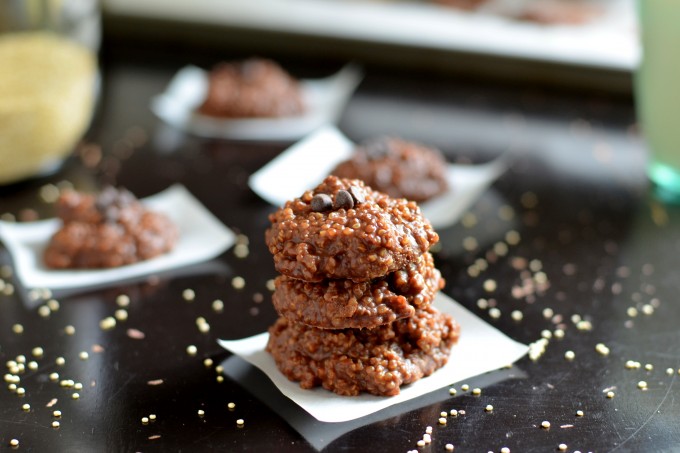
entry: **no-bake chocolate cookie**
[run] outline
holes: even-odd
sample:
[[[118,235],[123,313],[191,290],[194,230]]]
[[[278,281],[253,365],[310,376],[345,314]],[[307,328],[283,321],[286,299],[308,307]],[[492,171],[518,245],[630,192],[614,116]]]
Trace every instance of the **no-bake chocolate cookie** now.
[[[253,58],[241,62],[223,63],[216,66],[209,74],[209,83],[206,97],[202,105],[196,111],[205,115],[226,118],[277,117],[295,116],[304,113],[304,103],[301,89],[298,82],[294,79],[277,64],[270,60]]]
[[[433,0],[433,2],[439,4],[464,10],[469,11],[473,11],[477,9],[489,1],[487,0]]]
[[[273,255],[277,271],[289,277],[311,281],[320,281],[328,278],[364,281],[375,279],[404,268],[410,263],[415,261],[440,239],[429,223],[422,215],[416,203],[402,199],[395,199],[366,187],[362,181],[343,179],[330,175],[315,189],[307,191],[300,197],[288,202],[269,217],[272,224],[265,234],[266,244]]]
[[[149,259],[170,251],[178,240],[178,229],[165,215],[147,210],[130,192],[108,187],[97,196],[71,191],[63,193],[57,203],[57,213],[64,225],[53,235],[44,253],[44,262],[48,267],[57,269],[70,268],[108,268],[121,266]]]
[[[299,382],[302,388],[312,388],[319,385],[340,395],[357,395],[363,391],[378,395],[388,396],[399,394],[401,385],[406,385],[431,374],[448,361],[450,348],[458,341],[460,327],[449,315],[441,313],[432,307],[416,310],[414,316],[372,329],[323,330],[292,322],[282,316],[269,330],[270,336],[267,349],[272,355],[279,369],[288,379]]]
[[[437,293],[445,285],[440,273],[435,267],[433,259],[429,253],[425,253],[418,261],[409,264],[403,269],[371,281],[360,282],[344,279],[325,280],[315,283],[283,276],[276,277],[272,301],[278,313],[295,323],[302,323],[313,327],[329,329],[360,328],[372,328],[414,315],[415,308],[422,308],[429,305]]]
[[[351,158],[339,164],[330,174],[343,178],[360,179],[375,190],[383,192],[395,198],[405,198],[419,202],[427,200],[444,192],[448,187],[446,176],[447,163],[439,150],[420,144],[391,137],[383,137],[363,143],[356,148]]]
[[[520,20],[532,22],[544,25],[582,25],[590,22],[594,19],[603,14],[603,7],[592,2],[577,1],[571,0],[543,0],[540,2],[530,2],[517,14],[516,18]]]

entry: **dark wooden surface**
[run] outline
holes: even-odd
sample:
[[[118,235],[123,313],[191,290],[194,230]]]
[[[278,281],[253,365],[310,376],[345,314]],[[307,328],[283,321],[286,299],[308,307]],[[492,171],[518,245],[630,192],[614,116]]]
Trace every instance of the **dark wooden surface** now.
[[[366,64],[366,77],[344,113],[339,127],[355,141],[378,134],[396,134],[440,147],[451,161],[486,161],[510,147],[519,155],[512,168],[474,206],[464,222],[440,232],[443,241],[435,260],[448,282],[445,292],[514,339],[528,344],[539,339],[543,330],[564,329],[564,339],[551,339],[543,356],[535,362],[525,357],[512,368],[513,379],[475,378],[466,382],[472,387],[483,385],[480,397],[461,390],[453,398],[442,388],[433,403],[354,430],[331,443],[326,451],[407,451],[415,448],[428,425],[433,426],[432,445],[419,450],[442,451],[449,442],[459,451],[556,451],[561,442],[571,451],[668,451],[680,449],[680,351],[677,257],[680,246],[680,209],[659,204],[649,193],[644,172],[646,153],[636,130],[634,108],[629,98],[472,80],[382,69]],[[110,45],[103,52],[103,89],[98,116],[87,139],[101,145],[105,158],[90,169],[75,155],[60,172],[49,177],[0,188],[0,212],[19,216],[27,207],[47,218],[52,208],[38,196],[43,185],[66,180],[87,191],[113,181],[144,197],[181,182],[230,228],[249,237],[249,256],[238,259],[230,249],[208,266],[58,299],[61,308],[45,319],[18,294],[0,295],[0,360],[3,364],[22,354],[39,365],[21,375],[22,398],[4,388],[0,393],[0,451],[9,450],[9,439],[19,439],[21,451],[315,451],[308,442],[256,396],[227,378],[219,384],[214,366],[230,356],[215,343],[218,338],[235,339],[264,331],[276,318],[265,283],[276,275],[263,241],[268,213],[274,209],[247,189],[246,178],[287,146],[279,143],[249,143],[196,139],[163,126],[149,111],[149,99],[162,90],[176,69],[189,62],[205,66],[241,55],[188,49],[170,53]],[[342,65],[343,61],[312,61],[287,57],[281,62],[297,76],[327,75]],[[130,295],[129,318],[110,331],[101,330],[98,321],[115,313],[118,294]],[[51,372],[83,384],[78,401],[71,398],[73,391],[48,380]],[[439,412],[456,408],[467,413],[438,426]],[[490,300],[502,313],[496,320],[477,304],[479,299]],[[547,288],[519,293],[517,289],[530,280],[547,282]],[[212,327],[208,334],[200,333],[194,320],[203,315]],[[572,319],[575,314],[590,322],[593,330],[579,330]],[[149,139],[137,146],[126,142],[141,129]],[[245,278],[246,287],[238,291],[230,284],[235,275]],[[53,409],[62,410],[59,429],[51,428]],[[214,299],[224,300],[224,313],[216,313],[210,306]],[[189,304],[181,296],[184,289],[194,289],[196,299]],[[519,232],[519,244],[506,244],[508,231]],[[129,327],[145,332],[142,340],[128,337]],[[140,418],[156,413],[158,420],[143,426]],[[598,342],[610,348],[607,357],[596,352]],[[44,357],[32,358],[32,348],[43,347]],[[626,369],[627,360],[639,361],[641,369]],[[521,322],[511,319],[513,309],[524,312]],[[195,358],[186,354],[188,344],[199,348]],[[576,353],[573,362],[563,358],[568,349]],[[12,332],[16,322],[24,326],[23,334]],[[65,335],[67,324],[76,327],[75,335]],[[64,367],[54,364],[59,355],[67,359]],[[89,351],[89,360],[79,360],[80,351]],[[539,427],[545,419],[552,424],[549,430]],[[159,379],[164,383],[152,387],[147,381]],[[204,358],[212,358],[213,367],[203,365]],[[643,379],[649,389],[637,388]],[[4,282],[19,285],[11,276]],[[640,313],[631,318],[631,306]],[[3,264],[12,263],[4,253]]]

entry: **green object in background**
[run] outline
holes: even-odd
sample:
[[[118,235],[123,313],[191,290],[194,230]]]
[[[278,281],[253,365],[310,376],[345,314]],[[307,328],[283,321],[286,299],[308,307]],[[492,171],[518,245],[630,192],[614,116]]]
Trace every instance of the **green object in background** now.
[[[643,57],[636,76],[636,101],[644,135],[650,151],[648,173],[659,197],[665,201],[680,203],[680,0],[638,0],[638,4],[643,50]]]

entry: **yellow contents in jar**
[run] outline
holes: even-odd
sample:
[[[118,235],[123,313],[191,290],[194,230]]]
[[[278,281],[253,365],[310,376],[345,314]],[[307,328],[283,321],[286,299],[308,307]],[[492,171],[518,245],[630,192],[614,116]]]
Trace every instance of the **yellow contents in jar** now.
[[[44,32],[23,32],[0,35],[0,184],[5,184],[45,172],[56,166],[71,152],[89,124],[93,110],[97,67],[95,55],[87,48],[55,34]]]

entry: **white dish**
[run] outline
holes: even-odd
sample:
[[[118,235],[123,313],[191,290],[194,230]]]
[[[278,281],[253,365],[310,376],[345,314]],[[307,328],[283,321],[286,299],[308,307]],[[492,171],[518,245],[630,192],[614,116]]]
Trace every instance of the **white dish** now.
[[[211,259],[225,251],[234,243],[235,235],[206,209],[186,188],[180,185],[175,185],[153,196],[142,200],[150,209],[163,213],[169,217],[179,229],[179,241],[171,252],[146,261],[111,269],[79,270],[56,270],[47,268],[42,261],[43,252],[52,236],[61,226],[61,220],[55,219],[26,223],[12,223],[0,221],[0,238],[12,256],[14,263],[15,274],[25,288],[47,288],[51,290],[95,286],[164,271]]]
[[[336,165],[350,157],[355,145],[334,127],[325,127],[290,147],[255,173],[249,179],[249,185],[254,192],[267,201],[277,206],[282,206],[288,200],[301,196],[305,191],[318,185]],[[462,215],[481,195],[508,167],[510,158],[505,154],[496,160],[480,165],[463,165],[449,164],[447,170],[449,189],[443,194],[419,205],[424,216],[429,219],[434,228],[444,228],[455,224]]]
[[[484,321],[444,294],[439,292],[434,304],[440,311],[451,314],[461,325],[461,336],[458,344],[453,347],[448,363],[430,376],[403,387],[400,394],[392,397],[383,397],[367,394],[351,397],[341,396],[321,388],[306,390],[300,388],[298,383],[290,381],[278,370],[272,357],[265,350],[268,339],[268,332],[244,339],[231,341],[219,340],[221,346],[263,371],[282,393],[318,420],[324,422],[343,422],[356,419],[373,413],[393,405],[416,398],[448,385],[512,364],[527,353],[529,347],[511,339]]]
[[[206,71],[194,66],[184,67],[174,76],[164,93],[152,99],[151,109],[161,119],[172,126],[199,136],[206,137],[258,141],[290,141],[298,139],[320,127],[337,121],[346,103],[362,78],[360,69],[351,63],[332,76],[316,80],[304,80],[300,82],[306,110],[302,115],[293,117],[233,119],[214,118],[194,112],[204,99],[207,91],[208,80]]]

